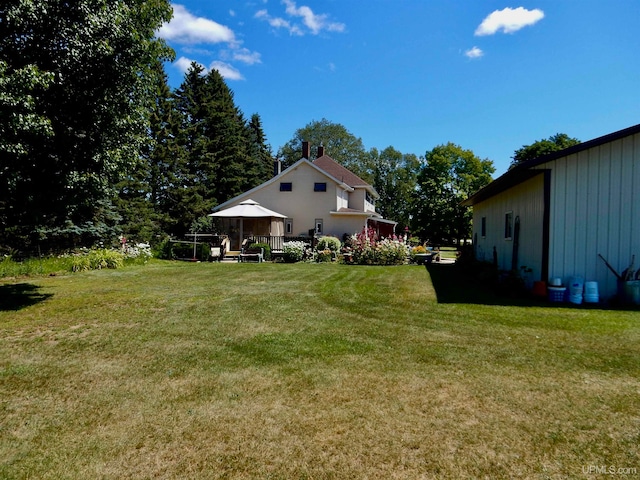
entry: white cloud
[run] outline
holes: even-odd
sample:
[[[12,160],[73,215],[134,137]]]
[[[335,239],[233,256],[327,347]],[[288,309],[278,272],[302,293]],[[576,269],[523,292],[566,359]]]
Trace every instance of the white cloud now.
[[[485,54],[484,53],[481,49],[476,46],[475,46],[470,49],[465,51],[464,55],[471,59],[479,58],[483,56]]]
[[[252,65],[257,63],[261,63],[261,54],[257,52],[252,52],[245,48],[243,48],[232,51],[232,59],[248,65]]]
[[[286,5],[285,12],[290,17],[302,19],[302,24],[314,35],[318,35],[321,31],[342,32],[347,28],[341,23],[328,21],[328,15],[324,14],[315,14],[310,7],[302,5],[299,8],[293,0],[282,0],[282,3]],[[268,22],[270,26],[277,29],[282,28],[289,31],[290,35],[302,36],[305,32],[300,26],[284,18],[271,16],[266,9],[258,11],[254,17]]]
[[[227,27],[207,18],[197,17],[190,13],[183,5],[173,4],[174,15],[170,22],[164,25],[159,29],[158,34],[161,38],[183,44],[216,43],[227,43],[232,44],[236,43],[234,32]]]
[[[322,30],[334,31],[341,32],[345,30],[345,25],[341,23],[329,22],[327,20],[328,16],[326,14],[318,15],[313,12],[310,7],[306,6],[297,7],[295,2],[291,0],[283,0],[283,2],[286,6],[286,13],[291,16],[303,18],[303,23],[309,28],[314,35],[316,35]]]
[[[195,62],[203,68],[203,75],[207,74],[210,70],[214,69],[218,71],[223,78],[230,80],[244,80],[244,78],[240,72],[236,68],[229,64],[221,61],[213,61],[208,68],[199,62]],[[173,65],[184,74],[188,71],[194,61],[183,56],[176,60]]]
[[[191,65],[194,61],[190,59],[183,56],[182,56],[174,62],[174,66],[180,71],[185,74],[189,69]],[[206,70],[205,66],[198,62],[195,63],[197,63],[201,66]]]
[[[230,80],[244,80],[244,78],[241,74],[236,68],[229,64],[221,61],[215,61],[210,64],[210,69],[214,69],[218,71],[223,78]]]
[[[285,19],[278,17],[272,17],[265,8],[257,12],[254,17],[268,22],[270,26],[276,29],[282,28],[289,31],[290,35],[300,36],[304,35],[303,31],[296,25],[291,24],[290,22]]]
[[[486,17],[478,27],[475,32],[476,36],[492,35],[500,31],[504,33],[513,33],[526,26],[533,25],[544,18],[544,13],[541,9],[528,10],[522,7],[514,8],[506,8],[502,10],[496,10]]]

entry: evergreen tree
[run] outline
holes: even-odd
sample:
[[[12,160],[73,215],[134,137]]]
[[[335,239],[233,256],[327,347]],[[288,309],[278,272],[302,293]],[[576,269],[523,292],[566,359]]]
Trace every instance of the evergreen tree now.
[[[117,195],[114,201],[121,219],[118,229],[130,240],[148,242],[152,242],[165,231],[171,230],[172,220],[162,209],[169,203],[168,194],[170,186],[175,183],[174,168],[178,151],[175,146],[175,137],[178,131],[178,126],[175,121],[176,117],[173,102],[173,95],[167,83],[167,77],[162,63],[157,62],[155,66],[156,79],[155,86],[155,101],[149,117],[149,137],[135,168],[118,184]]]
[[[262,125],[261,117],[256,113],[254,113],[247,125],[247,133],[249,153],[249,160],[250,164],[246,167],[248,178],[253,185],[248,185],[249,189],[269,179],[273,173],[274,161],[270,146],[267,142]]]
[[[235,104],[233,94],[218,71],[212,70],[205,74],[202,67],[194,63],[185,75],[184,81],[175,93],[175,107],[180,119],[180,126],[175,145],[180,151],[175,156],[175,182],[170,186],[170,207],[164,211],[175,221],[170,233],[179,237],[189,232],[193,225],[204,224],[201,220],[217,205],[257,185],[267,179],[271,170],[270,150],[267,144],[259,117],[255,114],[249,123]]]

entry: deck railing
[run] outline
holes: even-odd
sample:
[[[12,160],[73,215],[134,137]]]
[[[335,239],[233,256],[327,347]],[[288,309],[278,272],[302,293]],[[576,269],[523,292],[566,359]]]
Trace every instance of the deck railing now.
[[[264,243],[269,245],[272,251],[283,251],[283,243],[291,241],[302,241],[306,243],[311,243],[312,239],[308,236],[275,236],[253,235],[245,235],[244,238],[248,240],[248,243]]]

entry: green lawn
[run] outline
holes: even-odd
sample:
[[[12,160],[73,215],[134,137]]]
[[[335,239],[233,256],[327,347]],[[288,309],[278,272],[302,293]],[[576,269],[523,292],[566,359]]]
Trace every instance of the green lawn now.
[[[468,283],[454,281],[452,266],[359,267],[334,264],[198,264],[155,261],[145,267],[0,281],[0,479],[240,478],[244,479],[593,478],[588,469],[598,466],[622,468],[628,479],[640,473],[640,312],[508,303],[469,290]]]

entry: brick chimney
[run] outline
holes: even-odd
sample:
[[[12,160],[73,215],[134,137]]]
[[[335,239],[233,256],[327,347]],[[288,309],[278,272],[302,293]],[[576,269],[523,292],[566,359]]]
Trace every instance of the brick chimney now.
[[[306,159],[309,159],[310,155],[310,149],[309,142],[307,141],[303,141],[302,144],[302,157]]]
[[[318,158],[322,157],[324,154],[324,147],[322,144],[318,147],[317,158]]]

